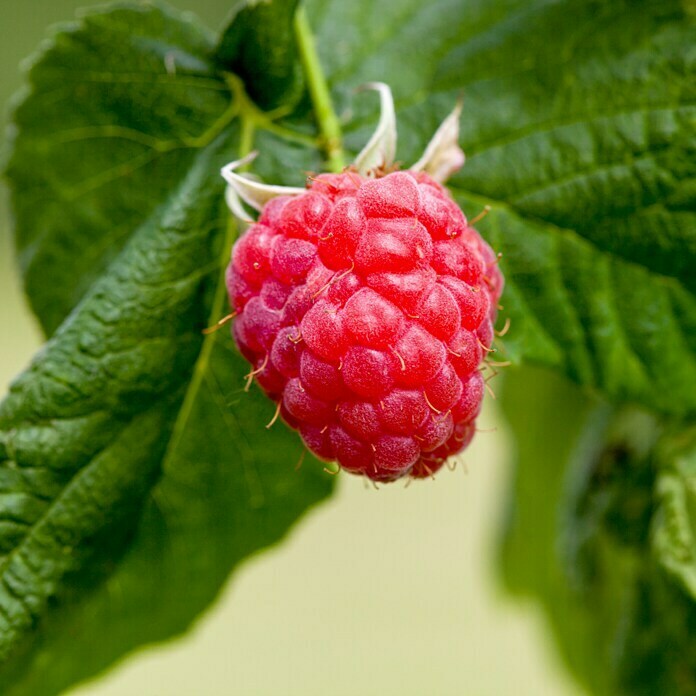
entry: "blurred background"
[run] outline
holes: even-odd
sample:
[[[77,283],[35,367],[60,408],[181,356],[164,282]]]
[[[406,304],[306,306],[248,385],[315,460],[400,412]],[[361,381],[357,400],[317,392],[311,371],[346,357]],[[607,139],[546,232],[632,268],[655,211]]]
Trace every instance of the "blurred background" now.
[[[72,692],[74,696],[220,696],[229,694],[256,695],[433,695],[504,696],[508,694],[570,696],[582,694],[565,673],[536,606],[516,603],[505,595],[496,574],[496,543],[506,498],[513,444],[490,397],[480,427],[485,430],[466,453],[466,466],[405,489],[400,485],[369,489],[361,481],[342,474],[335,497],[300,522],[284,544],[247,562],[224,590],[216,605],[201,617],[190,634],[169,644],[141,651],[121,662],[111,673]],[[4,132],[10,96],[21,87],[19,64],[43,39],[47,25],[72,18],[75,10],[86,3],[73,0],[34,0],[0,3],[0,76],[1,122]],[[0,397],[41,343],[41,338],[23,300],[13,262],[6,190],[0,187]],[[175,7],[194,10],[211,28],[220,25],[230,6],[230,0],[173,0]]]

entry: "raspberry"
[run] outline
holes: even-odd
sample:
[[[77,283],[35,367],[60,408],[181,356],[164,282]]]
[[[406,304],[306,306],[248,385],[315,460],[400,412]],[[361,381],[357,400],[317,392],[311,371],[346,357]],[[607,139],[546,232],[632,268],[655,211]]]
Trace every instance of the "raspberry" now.
[[[465,162],[457,141],[461,104],[443,122],[418,162],[403,172],[393,167],[396,139],[393,102],[388,86],[377,83],[368,86],[380,92],[382,115],[376,132],[351,167],[338,174],[325,173],[309,179],[306,190],[267,186],[234,170],[251,159],[230,163],[222,172],[228,182],[227,203],[238,218],[248,219],[241,200],[260,211],[259,218],[235,244],[225,278],[236,321],[232,332],[242,354],[252,365],[251,376],[278,406],[277,413],[299,433],[308,448],[320,459],[337,462],[343,470],[379,481],[392,481],[403,477],[424,478],[439,470],[448,458],[469,446],[484,396],[484,381],[479,368],[494,338],[493,325],[503,282],[495,254],[468,222],[441,182]]]
[[[308,448],[320,459],[337,461],[344,470],[383,482],[409,476],[422,479],[441,468],[446,459],[469,445],[484,394],[484,384],[479,369],[493,335],[493,324],[503,283],[495,254],[470,225],[445,188],[426,173],[407,170],[370,178],[349,170],[341,174],[323,174],[310,181],[304,194],[274,198],[263,207],[259,220],[236,243],[226,278],[231,304],[238,314],[233,334],[243,355],[251,362],[261,388],[280,405],[280,414],[301,436]]]

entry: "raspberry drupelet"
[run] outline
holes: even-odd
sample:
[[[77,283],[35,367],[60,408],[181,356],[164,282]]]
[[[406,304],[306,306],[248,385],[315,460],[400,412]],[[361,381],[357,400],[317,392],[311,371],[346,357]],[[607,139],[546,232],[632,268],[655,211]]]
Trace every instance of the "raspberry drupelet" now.
[[[274,197],[263,205],[259,219],[235,244],[226,278],[231,304],[237,314],[232,333],[262,390],[278,404],[283,420],[299,432],[307,447],[320,459],[337,462],[343,470],[383,482],[409,476],[421,479],[438,471],[449,457],[463,450],[471,441],[485,391],[480,366],[491,346],[496,311],[503,284],[495,253],[471,226],[445,187],[425,171],[404,170],[366,176],[350,168],[339,174],[322,174],[308,181],[307,190]]]

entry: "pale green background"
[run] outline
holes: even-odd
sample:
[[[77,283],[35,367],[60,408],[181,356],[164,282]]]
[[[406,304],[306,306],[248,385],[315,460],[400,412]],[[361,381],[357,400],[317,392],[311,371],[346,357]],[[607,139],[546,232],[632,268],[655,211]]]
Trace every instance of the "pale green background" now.
[[[480,426],[498,431],[480,434],[465,456],[467,467],[406,489],[398,484],[375,491],[364,487],[362,481],[342,476],[336,497],[301,521],[285,544],[248,562],[224,590],[218,604],[200,619],[188,637],[143,652],[122,662],[109,676],[73,692],[74,696],[190,696],[255,695],[506,696],[580,696],[560,665],[537,609],[516,604],[504,596],[494,572],[495,539],[504,498],[511,443],[489,402]],[[48,24],[71,17],[80,3],[73,0],[0,0],[0,101],[4,104],[21,83],[17,63],[36,48]],[[23,302],[12,263],[5,190],[0,197],[0,395],[40,344],[39,334]],[[220,23],[232,1],[178,2],[174,5],[195,10],[211,27]]]

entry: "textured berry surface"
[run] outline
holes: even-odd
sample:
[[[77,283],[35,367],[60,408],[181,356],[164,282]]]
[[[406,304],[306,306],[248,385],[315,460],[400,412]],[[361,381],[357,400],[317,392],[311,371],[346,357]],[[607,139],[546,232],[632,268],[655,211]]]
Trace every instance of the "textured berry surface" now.
[[[440,469],[447,458],[463,450],[472,439],[484,392],[484,382],[479,369],[492,340],[496,309],[503,284],[495,254],[468,222],[445,188],[423,173],[402,170],[372,180],[351,172],[321,175],[310,181],[306,194],[275,198],[265,206],[258,221],[236,242],[227,276],[230,301],[237,314],[233,332],[239,348],[248,361],[261,388],[278,404],[284,421],[298,430],[308,448],[321,459],[337,461],[344,470],[383,482],[409,476],[422,479]]]

